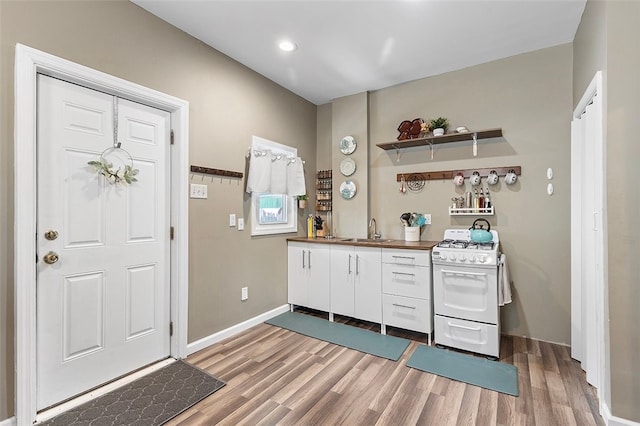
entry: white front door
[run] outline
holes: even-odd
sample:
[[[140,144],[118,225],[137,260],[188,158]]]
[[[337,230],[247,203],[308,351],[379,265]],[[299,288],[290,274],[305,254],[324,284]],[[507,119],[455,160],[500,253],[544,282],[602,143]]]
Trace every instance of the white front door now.
[[[170,355],[170,273],[169,214],[170,210],[169,113],[39,74],[38,78],[37,143],[37,361],[37,408],[42,409]],[[132,167],[140,171],[134,184],[110,183],[87,163],[114,145],[115,140],[130,154]]]

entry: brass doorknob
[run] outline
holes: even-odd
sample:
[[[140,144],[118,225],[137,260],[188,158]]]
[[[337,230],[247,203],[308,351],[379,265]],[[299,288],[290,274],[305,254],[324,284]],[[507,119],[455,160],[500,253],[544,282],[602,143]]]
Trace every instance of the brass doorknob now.
[[[53,264],[57,262],[59,259],[59,257],[57,253],[51,251],[45,255],[43,259],[45,263],[49,264]]]
[[[58,235],[59,235],[57,231],[55,230],[49,230],[45,232],[44,235],[47,240],[53,240],[57,239]]]

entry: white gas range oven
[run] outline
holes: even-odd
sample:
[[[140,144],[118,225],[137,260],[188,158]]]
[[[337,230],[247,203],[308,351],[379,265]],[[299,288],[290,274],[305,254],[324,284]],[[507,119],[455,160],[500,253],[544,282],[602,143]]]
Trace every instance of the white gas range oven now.
[[[487,355],[495,358],[499,358],[500,327],[498,303],[498,270],[500,255],[498,248],[499,244],[498,232],[492,230],[493,241],[489,243],[476,243],[471,241],[469,229],[450,229],[445,231],[443,240],[432,250],[434,306],[434,340],[436,345],[447,346]]]

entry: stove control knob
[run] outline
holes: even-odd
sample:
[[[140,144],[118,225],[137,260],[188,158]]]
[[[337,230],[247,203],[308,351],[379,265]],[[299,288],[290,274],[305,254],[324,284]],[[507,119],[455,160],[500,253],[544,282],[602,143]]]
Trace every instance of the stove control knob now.
[[[467,261],[466,260],[466,256],[463,254],[462,253],[459,257],[459,260],[463,262]]]
[[[486,260],[486,256],[482,255],[481,255],[478,260],[479,260],[480,263],[482,263],[486,262],[487,258]]]
[[[444,253],[439,253],[438,257],[440,258],[438,259],[445,260],[446,260],[446,254]]]
[[[469,258],[469,262],[474,262],[476,261],[476,257],[473,255],[472,254]]]

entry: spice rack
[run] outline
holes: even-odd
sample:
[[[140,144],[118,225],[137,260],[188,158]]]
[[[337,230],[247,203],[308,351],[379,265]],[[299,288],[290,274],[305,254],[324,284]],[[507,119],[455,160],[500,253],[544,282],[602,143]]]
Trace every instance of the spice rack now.
[[[453,216],[454,215],[483,216],[487,216],[494,215],[494,207],[493,206],[486,208],[457,208],[449,207],[449,215]]]
[[[332,210],[332,170],[319,170],[316,175],[316,211],[327,212]]]

